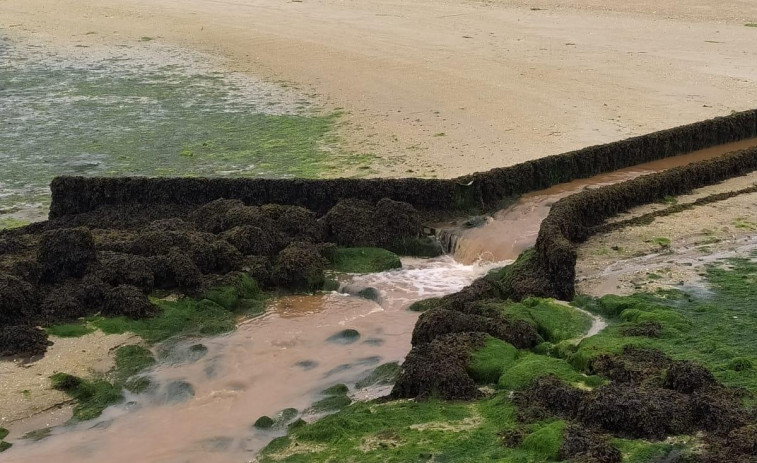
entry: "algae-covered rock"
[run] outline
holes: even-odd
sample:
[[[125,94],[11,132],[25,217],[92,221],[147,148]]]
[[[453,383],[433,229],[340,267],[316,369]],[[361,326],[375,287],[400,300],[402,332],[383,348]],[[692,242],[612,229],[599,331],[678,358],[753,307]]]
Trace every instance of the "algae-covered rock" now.
[[[588,463],[619,463],[623,460],[623,456],[619,449],[613,446],[610,442],[608,438],[580,425],[570,425],[565,428],[562,443],[559,450],[558,458],[570,461],[578,461]]]
[[[396,362],[391,362],[380,365],[365,377],[358,381],[354,386],[359,389],[380,385],[389,385],[394,384],[401,372],[401,366]]]
[[[340,247],[333,250],[330,256],[332,269],[338,272],[349,273],[370,273],[381,272],[394,269],[401,268],[402,264],[398,256],[392,252],[379,248],[364,247],[356,248],[344,248]]]
[[[127,285],[120,285],[110,290],[106,295],[102,309],[102,314],[110,316],[116,316],[123,315],[133,319],[145,318],[154,315],[158,312],[158,308],[150,302],[146,295],[139,289],[133,286]]]
[[[176,247],[168,252],[165,263],[166,267],[166,271],[164,279],[160,287],[169,288],[177,287],[179,289],[192,294],[202,286],[202,274],[200,270],[190,257]]]
[[[142,256],[110,252],[99,252],[99,264],[95,273],[98,278],[107,284],[115,286],[122,284],[126,284],[138,287],[144,291],[152,291],[155,282],[151,259]]]
[[[661,439],[669,435],[687,434],[696,428],[693,420],[691,399],[686,395],[672,390],[651,387],[641,388],[623,385],[610,384],[601,387],[587,394],[578,410],[578,419],[585,423],[598,426],[608,431],[622,435],[637,438]]]
[[[344,384],[340,383],[329,387],[321,392],[323,394],[328,396],[341,395],[346,395],[350,389]]]
[[[164,403],[175,403],[182,402],[187,400],[195,395],[195,391],[192,385],[185,381],[178,380],[168,383],[161,392],[161,398]]]
[[[318,291],[324,284],[324,271],[328,262],[320,254],[316,246],[305,242],[295,242],[287,247],[278,254],[273,268],[272,277],[275,284],[291,289],[309,291]]]
[[[412,303],[408,308],[409,311],[418,312],[424,312],[432,308],[439,306],[441,303],[441,298],[429,298]]]
[[[282,410],[275,415],[274,420],[277,425],[284,425],[290,422],[296,418],[298,414],[298,410],[294,408],[287,408]]]
[[[556,460],[563,443],[563,430],[566,424],[562,421],[556,421],[538,429],[530,434],[524,437],[521,447],[550,461]]]
[[[327,338],[327,341],[332,343],[345,345],[354,343],[360,338],[360,334],[357,330],[351,329],[345,329]]]
[[[317,362],[313,360],[303,360],[295,363],[295,367],[296,365],[304,370],[310,370],[314,368],[318,365],[318,362]]]
[[[241,225],[226,231],[221,236],[240,251],[243,255],[263,255],[267,256],[274,255],[277,249],[277,244],[274,237],[259,227],[251,225]]]
[[[344,286],[340,288],[340,292],[344,294],[348,294],[368,300],[378,302],[381,300],[381,296],[379,290],[373,287],[351,284]]]
[[[36,327],[27,325],[5,325],[0,327],[0,357],[7,356],[31,356],[43,354],[46,352],[48,346],[52,344],[47,338],[45,331]]]
[[[497,382],[504,371],[515,363],[518,353],[516,348],[510,344],[495,338],[488,337],[484,346],[472,352],[470,361],[467,368],[468,373],[477,383],[484,384],[492,384]]]
[[[254,428],[267,430],[272,428],[274,424],[274,420],[273,419],[265,415],[258,418],[253,425]]]
[[[717,382],[711,372],[704,367],[689,361],[676,361],[667,370],[665,378],[665,387],[684,393],[691,393],[714,385]]]
[[[425,236],[421,237],[405,238],[395,241],[386,248],[401,256],[424,257],[431,258],[443,255],[444,251],[441,243],[433,236]]]
[[[231,227],[228,227],[226,214],[232,209],[237,208],[244,208],[245,206],[242,201],[234,199],[227,199],[221,198],[209,202],[194,209],[189,216],[189,218],[197,228],[205,231],[217,233]]]
[[[29,319],[35,316],[37,311],[37,297],[33,286],[26,282],[12,275],[0,273],[0,316],[4,322],[16,321],[26,323],[28,323]]]
[[[257,419],[253,425],[254,428],[263,430],[274,429],[284,429],[298,416],[298,410],[294,408],[286,408],[276,413],[273,417],[263,416]]]
[[[485,345],[486,336],[482,333],[454,333],[440,336],[429,343],[416,344],[403,362],[401,373],[395,384],[391,394],[392,398],[420,398],[437,397],[450,400],[459,400],[477,398],[480,394],[474,381],[467,372],[467,367],[470,360],[470,352]]]
[[[135,394],[140,394],[155,388],[155,384],[148,377],[144,376],[137,376],[128,379],[123,386],[126,390]]]
[[[82,277],[86,272],[89,266],[97,260],[97,254],[93,237],[90,231],[85,228],[74,228],[70,229],[57,229],[44,232],[41,237],[39,246],[38,259],[43,269],[42,277],[45,281],[52,282],[61,281],[69,277]]]
[[[327,239],[343,246],[360,246],[387,247],[404,238],[415,238],[421,235],[421,225],[417,211],[410,204],[385,198],[374,205],[367,201],[356,199],[345,199],[336,204],[323,218],[324,227]]]
[[[42,440],[48,437],[52,434],[52,428],[48,427],[49,428],[43,428],[30,431],[25,433],[22,437],[22,439],[29,440],[35,442]]]
[[[326,397],[315,402],[311,407],[311,411],[318,413],[331,412],[340,410],[348,406],[352,401],[347,394],[349,390],[345,384],[338,384],[328,388],[320,393]]]

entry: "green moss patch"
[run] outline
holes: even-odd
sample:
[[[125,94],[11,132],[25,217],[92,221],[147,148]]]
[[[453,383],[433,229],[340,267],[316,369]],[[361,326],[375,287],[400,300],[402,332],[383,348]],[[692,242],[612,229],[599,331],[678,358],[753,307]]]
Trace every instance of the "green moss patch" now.
[[[155,364],[156,360],[149,349],[138,345],[131,345],[118,348],[115,352],[115,366],[113,370],[113,378],[116,384],[120,384],[130,377]]]
[[[556,421],[538,429],[525,437],[521,447],[534,453],[548,460],[557,460],[559,451],[563,441],[563,433],[565,426],[565,421]]]
[[[73,411],[73,417],[77,420],[82,421],[94,418],[100,415],[105,408],[123,400],[123,396],[120,389],[104,379],[87,380],[63,373],[56,373],[50,377],[52,386],[55,389],[60,390],[66,393],[77,402]]]
[[[517,349],[510,344],[501,340],[489,336],[484,347],[473,352],[467,370],[470,376],[478,383],[497,383],[503,372],[514,364],[518,355]]]
[[[394,243],[390,248],[390,250],[402,256],[425,257],[431,258],[439,256],[443,254],[443,250],[441,245],[435,237],[427,236],[429,237],[413,238],[405,238]]]
[[[332,260],[331,265],[332,269],[338,272],[349,273],[372,273],[385,271],[402,267],[399,257],[395,254],[382,248],[359,247],[361,248],[337,248],[331,258]]]
[[[516,427],[515,409],[503,395],[469,403],[436,401],[398,401],[383,403],[355,403],[336,414],[328,416],[314,423],[302,425],[290,431],[288,436],[274,440],[259,455],[261,463],[274,461],[295,462],[324,462],[345,461],[378,462],[453,461],[497,461],[519,463],[552,461],[562,441],[563,421],[539,423],[527,427],[528,436],[520,447],[508,448],[502,445],[499,433],[504,429]]]
[[[432,308],[439,306],[442,298],[430,298],[426,299],[412,303],[408,308],[408,310],[416,312],[424,312]]]
[[[710,369],[718,380],[729,386],[743,387],[757,393],[757,371],[750,366],[757,365],[757,313],[754,309],[754,303],[757,299],[757,264],[750,259],[730,259],[707,268],[706,281],[711,292],[688,294],[684,292],[667,290],[651,294],[642,293],[629,296],[606,296],[598,299],[578,298],[576,302],[589,310],[603,315],[611,321],[610,326],[598,335],[583,341],[574,355],[569,359],[575,367],[584,368],[593,357],[601,353],[619,353],[626,344],[659,349],[675,359],[694,361]],[[626,336],[629,327],[648,321],[658,322],[661,327],[658,337]]]
[[[187,297],[175,301],[157,300],[152,301],[161,309],[158,314],[150,318],[134,320],[126,317],[115,317],[111,318],[97,317],[90,319],[92,324],[107,334],[115,334],[129,332],[135,333],[150,343],[162,341],[173,336],[212,336],[233,330],[236,325],[236,319],[240,314],[249,316],[261,314],[265,308],[265,299],[254,280],[243,274],[234,285],[217,288],[206,293],[206,298],[199,300]]]
[[[510,367],[504,370],[498,381],[498,387],[507,390],[516,390],[525,388],[530,382],[539,377],[552,374],[567,382],[576,384],[583,384],[592,387],[603,381],[596,377],[588,377],[583,375],[572,366],[565,360],[544,355],[529,353],[524,353]]]
[[[82,336],[94,332],[95,328],[82,323],[80,324],[61,324],[55,325],[45,328],[45,331],[50,335],[65,338],[81,337]]]
[[[537,298],[530,298],[522,301],[532,319],[536,322],[539,332],[545,340],[555,343],[565,340],[577,338],[585,334],[590,328],[592,324],[592,316],[565,305],[552,302],[550,300]]]
[[[356,388],[360,389],[372,386],[381,385],[387,385],[394,384],[401,371],[401,366],[396,362],[391,362],[380,365],[364,378],[358,381],[355,386]]]
[[[347,386],[343,384],[338,384],[328,388],[321,392],[325,397],[315,402],[311,407],[311,411],[317,413],[324,413],[337,411],[343,409],[349,405],[352,401],[347,394],[349,390]]]
[[[7,152],[15,153],[0,173],[0,181],[9,194],[0,199],[0,208],[25,207],[29,204],[49,204],[48,184],[55,175],[114,176],[171,176],[314,177],[331,176],[368,165],[372,160],[371,155],[347,151],[335,130],[340,121],[341,113],[322,114],[306,101],[288,102],[292,96],[271,85],[263,85],[237,75],[217,72],[202,57],[173,53],[179,58],[167,63],[156,60],[149,54],[127,52],[124,58],[106,59],[79,57],[73,62],[64,54],[53,57],[43,56],[30,46],[5,41],[6,58],[0,65],[0,81],[4,82],[6,92],[16,96],[3,105],[5,124],[0,139]],[[46,162],[39,162],[39,152],[46,152]],[[25,117],[27,108],[34,108],[33,116]],[[140,41],[148,44],[151,37],[143,37]],[[44,208],[38,207],[40,215],[44,216]]]
[[[507,317],[524,321],[535,327],[544,340],[554,343],[570,339],[578,338],[588,332],[592,324],[592,316],[567,305],[556,303],[548,299],[536,298],[528,298],[519,303],[510,301],[491,303],[490,306],[500,311]]]

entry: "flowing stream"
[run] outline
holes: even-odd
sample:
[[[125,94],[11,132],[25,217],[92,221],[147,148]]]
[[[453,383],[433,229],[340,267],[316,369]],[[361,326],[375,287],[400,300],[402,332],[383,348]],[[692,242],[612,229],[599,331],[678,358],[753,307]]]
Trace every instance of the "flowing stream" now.
[[[643,174],[715,156],[734,149],[757,145],[757,139],[650,163],[524,195],[510,207],[494,214],[482,227],[448,231],[457,237],[451,255],[430,259],[403,259],[403,268],[375,274],[341,276],[343,285],[376,288],[379,296],[377,301],[339,293],[284,297],[273,300],[264,316],[243,321],[234,332],[216,337],[175,341],[155,347],[165,359],[147,374],[160,386],[151,392],[127,397],[126,403],[108,408],[100,418],[75,425],[54,427],[50,436],[38,442],[14,439],[14,447],[2,455],[3,462],[61,461],[94,462],[252,462],[257,451],[283,431],[260,431],[251,426],[260,415],[272,416],[284,408],[296,408],[305,420],[318,418],[307,410],[323,389],[342,382],[350,387],[351,398],[367,399],[388,393],[389,387],[355,390],[355,383],[378,365],[388,362],[401,362],[410,349],[410,339],[418,314],[406,309],[414,301],[456,292],[494,267],[505,265],[535,241],[539,225],[557,199],[584,189],[626,180]],[[358,330],[360,338],[335,343],[328,338],[346,329]],[[28,431],[33,421],[11,425],[12,438]],[[199,343],[206,347],[200,352],[191,348]]]

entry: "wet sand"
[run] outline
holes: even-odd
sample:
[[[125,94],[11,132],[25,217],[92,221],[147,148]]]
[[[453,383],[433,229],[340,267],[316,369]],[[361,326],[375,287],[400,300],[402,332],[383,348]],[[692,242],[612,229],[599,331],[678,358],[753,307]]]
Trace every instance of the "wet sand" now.
[[[70,418],[70,412],[59,413],[54,411],[52,416],[38,420],[32,420],[30,424],[20,424],[20,420],[26,419],[34,415],[47,412],[68,401],[68,397],[65,393],[51,389],[49,378],[53,373],[62,372],[86,377],[106,373],[114,364],[112,353],[118,347],[139,342],[139,338],[131,334],[113,335],[106,335],[99,331],[76,338],[62,338],[51,336],[53,344],[42,358],[29,362],[18,360],[13,361],[3,360],[0,364],[0,427],[10,428],[14,430],[13,438],[28,431],[53,424],[58,424]]]
[[[685,285],[696,285],[702,278],[705,266],[721,258],[747,256],[757,248],[757,192],[735,196],[725,200],[699,206],[670,215],[657,218],[650,224],[625,227],[591,237],[578,247],[577,276],[577,292],[595,296],[610,294],[629,294],[639,291],[675,288]],[[747,176],[735,178],[718,184],[695,190],[691,194],[677,197],[678,204],[685,204],[708,195],[740,190],[757,184],[757,174],[753,173]],[[638,207],[619,217],[625,219],[669,207],[663,203]]]
[[[0,3],[0,28],[11,34],[31,34],[81,46],[131,46],[145,37],[227,57],[227,69],[240,70],[274,81],[285,81],[311,94],[328,108],[343,108],[347,113],[342,133],[356,153],[378,155],[376,175],[416,175],[448,177],[510,164],[751,108],[757,100],[757,30],[744,24],[757,21],[757,4],[744,0],[724,3],[714,0],[620,2],[616,0],[527,1],[517,0],[498,2],[359,0],[345,3],[331,0],[284,2],[269,0],[242,0],[234,2],[203,0],[6,0]]]

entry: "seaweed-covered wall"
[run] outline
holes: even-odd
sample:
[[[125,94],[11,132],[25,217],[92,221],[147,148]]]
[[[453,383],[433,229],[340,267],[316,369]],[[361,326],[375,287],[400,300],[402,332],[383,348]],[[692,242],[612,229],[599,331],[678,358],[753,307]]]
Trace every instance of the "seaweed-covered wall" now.
[[[592,229],[611,216],[637,206],[659,200],[669,195],[678,195],[694,189],[757,170],[757,147],[730,153],[715,159],[703,161],[645,176],[621,183],[584,191],[561,200],[553,205],[547,218],[542,222],[537,240],[535,265],[542,267],[541,275],[547,275],[556,294],[550,295],[565,300],[572,300],[574,293],[576,254],[575,243],[583,241],[592,233]]]
[[[323,213],[343,198],[358,198],[374,202],[384,197],[409,203],[420,209],[437,210],[492,205],[505,198],[564,182],[721,144],[757,136],[757,109],[666,130],[603,145],[589,147],[579,150],[450,180],[418,179],[334,179],[330,180],[268,179],[125,178],[58,177],[51,183],[52,197],[50,218],[90,211],[104,205],[133,204],[169,204],[200,205],[220,198],[239,199],[249,205],[276,203],[302,206]]]

